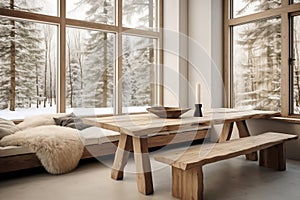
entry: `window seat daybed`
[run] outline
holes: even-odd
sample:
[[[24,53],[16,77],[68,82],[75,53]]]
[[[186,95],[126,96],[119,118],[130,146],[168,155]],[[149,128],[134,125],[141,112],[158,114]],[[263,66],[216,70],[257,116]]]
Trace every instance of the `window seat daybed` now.
[[[84,143],[84,149],[82,154],[81,159],[96,157],[113,154],[116,150],[118,142],[119,133],[117,132],[101,129],[96,127],[92,127],[78,132],[85,132],[80,134],[82,142]],[[28,148],[20,146],[7,146],[3,147],[0,147],[0,173],[12,172],[13,171],[26,169],[43,166],[36,155],[34,151]]]

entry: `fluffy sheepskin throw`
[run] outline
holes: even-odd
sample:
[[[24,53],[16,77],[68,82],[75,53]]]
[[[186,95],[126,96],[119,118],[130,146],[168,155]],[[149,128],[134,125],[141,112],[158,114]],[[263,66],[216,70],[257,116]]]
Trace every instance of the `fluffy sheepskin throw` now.
[[[47,171],[52,174],[60,174],[69,172],[74,169],[77,165],[82,155],[84,147],[83,143],[81,142],[78,130],[70,128],[53,125],[46,126],[42,126],[31,128],[21,131],[19,131],[14,134],[6,136],[0,141],[0,146],[6,146],[10,145],[26,147],[34,151]]]

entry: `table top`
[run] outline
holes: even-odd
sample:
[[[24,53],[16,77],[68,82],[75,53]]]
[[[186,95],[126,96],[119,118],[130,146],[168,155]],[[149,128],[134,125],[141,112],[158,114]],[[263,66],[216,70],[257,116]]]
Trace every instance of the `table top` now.
[[[150,135],[167,132],[208,129],[211,125],[216,124],[221,124],[225,122],[234,122],[246,120],[251,119],[259,119],[268,118],[281,115],[280,113],[275,111],[244,110],[231,109],[223,108],[219,108],[204,112],[202,117],[193,117],[193,111],[189,111],[188,113],[184,114],[179,118],[175,119],[165,118],[160,118],[150,113],[143,114],[121,115],[105,117],[93,118],[87,118],[85,122],[102,128],[103,128],[115,131],[133,136],[143,136]]]

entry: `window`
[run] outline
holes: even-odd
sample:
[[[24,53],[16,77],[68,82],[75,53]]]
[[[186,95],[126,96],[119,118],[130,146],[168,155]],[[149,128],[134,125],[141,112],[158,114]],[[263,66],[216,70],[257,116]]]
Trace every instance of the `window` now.
[[[84,0],[76,0],[74,1],[70,0],[66,0],[66,17],[71,19],[75,19],[93,22],[104,24],[108,24],[113,25],[115,24],[115,0],[100,0],[96,1]]]
[[[233,81],[233,107],[241,107],[250,106],[256,109],[269,110],[280,110],[280,86],[281,78],[280,74],[281,66],[281,32],[280,19],[277,18],[273,19],[268,19],[245,24],[243,25],[238,25],[233,27],[233,69],[232,67],[233,75],[232,79]]]
[[[242,1],[244,0],[232,0],[233,2],[233,16],[234,18],[243,16],[247,15],[264,11],[276,8],[279,8],[281,5],[281,0],[275,0],[271,1],[267,0],[263,1],[259,0],[248,0]]]
[[[292,41],[291,39],[292,54],[290,62],[290,64],[294,67],[292,68],[293,72],[293,82],[292,80],[293,85],[292,90],[293,88],[293,105],[292,109],[294,114],[300,114],[300,15],[295,15],[297,16],[292,16],[291,20],[292,28]]]
[[[148,75],[154,71],[154,66],[157,61],[156,51],[157,47],[157,39],[139,37],[126,35],[123,35],[123,46],[126,46],[126,43],[132,44],[127,47],[126,51],[123,51],[122,59],[123,67],[122,74],[123,72],[122,81],[122,96],[123,102],[122,104],[124,113],[130,112],[130,107],[143,107],[154,104],[152,101],[151,87],[153,86],[153,77]]]
[[[36,13],[48,15],[57,16],[58,14],[58,1],[54,0],[43,0],[39,1],[33,0],[1,0],[0,4],[0,8],[3,8],[13,10],[18,10],[32,13]]]
[[[123,26],[128,27],[140,29],[146,29],[157,30],[158,19],[157,12],[158,12],[156,3],[158,2],[155,0],[123,0]]]
[[[58,27],[54,25],[4,18],[0,18],[0,27],[1,32],[0,41],[0,69],[1,67],[0,76],[1,83],[0,94],[1,101],[0,106],[1,112],[7,113],[7,110],[20,112],[22,110],[29,113],[38,109],[42,112],[55,112],[56,108],[55,97],[56,99],[55,76],[57,69],[57,31]]]
[[[297,17],[293,17],[296,13],[300,11],[299,6],[288,0],[280,0],[270,1],[266,0],[260,1],[245,0],[247,1],[233,0],[226,0],[224,5],[227,8],[224,13],[225,27],[225,40],[224,59],[225,69],[227,76],[224,77],[227,90],[227,103],[229,107],[245,107],[255,109],[281,111],[282,115],[286,116],[292,114],[300,114],[299,109],[299,92],[297,86],[299,84],[298,79],[297,53],[298,21]],[[293,36],[293,42],[290,42]]]
[[[69,112],[73,111],[82,110],[86,108],[93,108],[96,113],[113,114],[114,82],[115,56],[115,34],[94,30],[71,28],[67,27],[66,42],[66,107]]]
[[[5,0],[0,2],[0,49],[0,79],[2,87],[0,89],[0,115],[9,118],[21,118],[32,114],[62,112],[74,112],[85,115],[116,114],[146,111],[146,107],[162,102],[158,98],[162,94],[157,94],[157,83],[161,79],[161,75],[156,73],[162,54],[158,49],[162,41],[160,32],[162,2],[155,0],[101,0],[97,1],[81,0],[62,0],[58,1],[46,0],[37,1],[29,0]]]

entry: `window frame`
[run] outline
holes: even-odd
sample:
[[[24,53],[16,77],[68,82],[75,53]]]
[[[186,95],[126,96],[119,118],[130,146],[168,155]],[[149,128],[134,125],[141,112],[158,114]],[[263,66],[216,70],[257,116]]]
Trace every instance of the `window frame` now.
[[[163,37],[162,31],[163,25],[163,0],[156,0],[157,10],[157,31],[123,27],[122,24],[122,0],[115,0],[115,25],[110,25],[74,19],[66,18],[66,0],[59,0],[58,9],[58,16],[54,16],[36,13],[32,13],[23,11],[0,8],[0,16],[10,18],[56,25],[58,26],[58,59],[57,82],[57,112],[62,113],[66,112],[66,72],[66,47],[66,28],[70,27],[86,29],[92,29],[104,32],[112,33],[116,35],[116,48],[115,50],[117,59],[115,65],[115,73],[114,84],[115,88],[114,93],[114,114],[122,114],[122,85],[120,81],[122,76],[122,33],[125,33],[129,35],[152,38],[157,39],[158,43],[157,63],[154,70],[154,84],[152,85],[151,92],[153,96],[152,103],[154,105],[162,105],[163,99],[163,91],[160,84],[163,76],[163,71],[162,67],[163,61],[162,41]]]
[[[282,45],[281,58],[281,114],[283,116],[290,116],[292,112],[290,103],[292,100],[292,95],[290,87],[291,77],[290,65],[289,61],[290,55],[290,16],[300,11],[300,3],[293,4],[291,0],[282,0],[282,4],[281,7],[270,10],[260,12],[239,17],[233,18],[232,19],[233,13],[232,14],[233,3],[234,0],[224,0],[223,10],[224,14],[224,34],[223,55],[224,71],[223,75],[225,87],[225,107],[233,107],[233,73],[233,65],[232,61],[233,55],[232,51],[233,49],[233,40],[232,42],[233,34],[233,27],[239,25],[245,24],[259,20],[267,19],[280,16],[281,20],[281,43]]]

